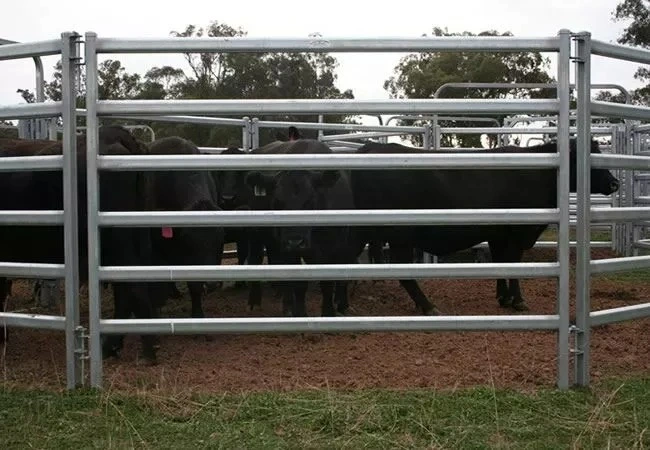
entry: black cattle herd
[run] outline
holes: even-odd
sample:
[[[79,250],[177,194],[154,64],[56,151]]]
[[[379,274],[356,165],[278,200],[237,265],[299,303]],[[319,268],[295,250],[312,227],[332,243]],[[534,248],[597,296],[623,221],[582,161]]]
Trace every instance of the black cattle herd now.
[[[230,171],[101,171],[100,176],[100,210],[105,211],[132,211],[289,210],[555,208],[557,187],[556,169],[405,169]],[[269,264],[354,264],[368,243],[373,261],[382,262],[382,247],[388,243],[391,263],[410,263],[416,250],[443,256],[488,241],[493,262],[520,262],[524,251],[531,248],[548,225],[481,225],[233,227],[177,227],[148,228],[102,227],[100,231],[100,265],[220,265],[225,243],[237,242],[239,264],[262,264],[265,253]],[[0,172],[0,210],[63,210],[62,171]],[[0,262],[63,263],[64,245],[62,226],[14,226],[0,226]],[[161,306],[176,290],[174,283],[116,282],[113,286],[114,318],[156,318]],[[121,126],[102,126],[99,131],[99,153],[103,155],[200,154],[196,144],[179,137],[162,138],[150,144],[142,143]],[[80,135],[77,142],[80,282],[88,281],[86,168],[86,136]],[[222,154],[328,154],[333,152],[323,141],[302,138],[293,128],[287,141],[280,139],[246,153],[231,147]],[[61,154],[61,141],[0,139],[0,157]],[[321,280],[322,316],[345,314],[348,308],[347,281]],[[283,314],[306,316],[305,297],[308,282],[286,280],[275,284],[283,296]],[[527,309],[517,279],[499,279],[495,292],[500,306],[520,311]],[[439,314],[437,307],[422,291],[415,280],[399,280],[422,314]],[[605,169],[591,169],[591,192],[609,195],[618,189],[618,180]],[[367,143],[355,151],[360,154],[432,152],[396,144]],[[479,151],[483,153],[557,153],[557,144],[552,142],[530,147],[506,146]],[[192,302],[192,317],[203,317],[202,298],[209,283],[187,282]],[[103,341],[104,356],[118,356],[124,337],[111,335]],[[260,282],[249,282],[249,307],[261,306],[262,293]],[[576,141],[570,140],[571,192],[576,190]],[[155,361],[155,336],[142,336],[144,357]],[[11,280],[0,278],[0,298],[6,299]],[[591,153],[599,152],[598,144],[592,140]]]

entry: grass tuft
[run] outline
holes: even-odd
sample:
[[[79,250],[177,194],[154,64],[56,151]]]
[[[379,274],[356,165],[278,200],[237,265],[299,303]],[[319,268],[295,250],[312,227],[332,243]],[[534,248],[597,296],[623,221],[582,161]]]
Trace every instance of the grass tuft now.
[[[6,389],[0,391],[0,421],[4,429],[0,436],[0,448],[267,448],[538,448],[647,448],[650,443],[650,379],[604,381],[590,390],[573,390],[566,392],[547,390],[530,393],[496,389],[492,386],[450,392],[425,390],[404,391],[394,390],[334,391],[329,388],[290,393],[225,394],[209,396],[178,392],[166,396],[160,391],[142,390],[130,396],[113,393],[109,387],[101,392],[86,390],[64,394]]]

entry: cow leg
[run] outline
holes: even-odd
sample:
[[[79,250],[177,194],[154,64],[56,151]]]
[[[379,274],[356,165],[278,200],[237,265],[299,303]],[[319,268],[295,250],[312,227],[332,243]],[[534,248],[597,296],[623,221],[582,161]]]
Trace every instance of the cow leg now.
[[[521,293],[519,279],[509,279],[509,295],[512,300],[512,308],[517,311],[528,311],[529,309]],[[508,249],[507,258],[507,262],[521,262],[522,260],[524,250],[521,248],[512,246]]]
[[[500,306],[504,308],[508,308],[512,306],[512,298],[508,288],[508,284],[506,279],[498,279],[496,287],[496,297]],[[507,245],[503,242],[490,240],[488,243],[490,248],[491,256],[493,262],[506,262],[505,251]]]
[[[149,289],[148,283],[137,283],[135,286],[127,287],[130,297],[131,308],[135,317],[139,319],[144,319],[157,318],[157,310],[153,306],[151,299],[148,297]],[[141,336],[142,350],[142,355],[147,364],[152,365],[157,364],[156,349],[159,343],[159,337],[155,335],[150,335],[146,334]]]
[[[156,313],[150,302],[147,288],[147,284],[139,283],[131,286],[127,283],[114,283],[113,287],[114,295],[114,318],[119,319],[129,319],[132,313],[137,318],[143,319],[156,318]],[[107,335],[102,345],[103,358],[115,357],[119,357],[119,353],[123,347],[124,335]],[[157,337],[152,335],[142,335],[141,337],[143,358],[150,363],[155,363],[156,359],[155,350],[155,346],[157,343]]]
[[[202,306],[203,295],[204,291],[203,282],[187,282],[188,289],[190,293],[192,307],[191,314],[191,318],[204,318],[204,312]]]
[[[330,280],[321,280],[320,285],[322,294],[321,313],[322,317],[330,317],[335,316],[335,310],[333,302],[334,288],[335,282]]]
[[[342,315],[346,314],[349,308],[347,288],[348,282],[344,280],[336,281],[335,290],[335,302],[337,305],[337,312]]]
[[[292,314],[294,299],[294,288],[288,284],[281,289],[282,303],[282,314],[285,316],[291,316]]]
[[[128,319],[131,315],[131,308],[129,304],[130,300],[127,294],[127,286],[122,283],[114,283],[113,287],[114,305],[113,319]],[[102,355],[104,359],[112,357],[119,358],[119,353],[123,347],[124,335],[111,334],[104,337],[102,348]]]
[[[245,265],[249,254],[249,242],[247,236],[243,236],[245,237],[238,239],[236,245],[237,245],[237,249],[238,265]],[[243,281],[235,281],[235,288],[240,288],[244,287],[246,283]]]
[[[205,292],[210,293],[214,292],[218,289],[223,286],[223,281],[209,281],[205,283]],[[218,262],[217,265],[220,265],[223,257],[225,237],[218,246],[217,253],[217,258]]]
[[[512,308],[518,311],[526,311],[529,309],[525,301],[522,296],[520,289],[520,284],[518,279],[509,279],[509,286],[505,279],[499,279],[497,282],[497,297],[501,306],[505,308]],[[489,242],[493,262],[521,262],[523,254],[523,249],[515,243],[511,243],[502,241]]]
[[[510,286],[509,293],[512,299],[512,308],[517,311],[528,311],[529,309],[521,293],[520,288],[520,284],[519,279],[510,279]]]
[[[308,286],[308,282],[304,281],[298,281],[289,283],[293,288],[293,313],[294,317],[303,317],[307,316],[306,305],[305,297]]]
[[[202,306],[202,302],[204,294],[204,282],[187,282],[188,289],[190,292],[192,307],[191,318],[205,318],[204,312]],[[207,334],[203,336],[206,341],[212,341],[213,337]],[[198,336],[193,337],[198,340],[199,336]]]
[[[249,246],[248,260],[250,265],[261,265],[263,261],[264,249],[263,243],[261,241],[258,237],[252,237]],[[251,281],[250,284],[248,303],[251,312],[257,305],[261,310],[261,298],[262,294],[260,281]]]
[[[399,280],[400,284],[406,291],[411,298],[424,315],[439,315],[440,312],[436,306],[430,302],[419,286],[416,280]],[[408,246],[407,247],[391,244],[391,260],[397,263],[408,263],[413,261],[413,248]]]

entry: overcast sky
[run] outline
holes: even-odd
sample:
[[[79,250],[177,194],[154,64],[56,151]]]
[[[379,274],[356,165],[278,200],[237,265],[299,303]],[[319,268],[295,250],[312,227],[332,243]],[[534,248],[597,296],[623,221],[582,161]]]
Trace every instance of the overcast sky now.
[[[511,31],[515,36],[528,37],[554,36],[562,28],[578,31],[590,31],[593,38],[614,43],[626,24],[610,20],[618,0],[455,0],[451,1],[415,0],[394,3],[373,1],[329,0],[323,2],[268,0],[225,1],[209,0],[176,0],[136,1],[112,0],[108,2],[71,0],[47,0],[3,1],[0,19],[0,37],[23,42],[58,38],[63,31],[93,31],[104,37],[168,37],[171,30],[181,31],[189,24],[206,25],[212,20],[243,28],[252,37],[308,37],[309,33],[319,32],[325,37],[417,37],[436,26],[445,27],[454,32],[469,31],[476,33],[484,30]],[[341,90],[352,88],[356,98],[365,99],[389,98],[382,86],[403,54],[335,54],[340,63],[338,85]],[[13,104],[22,102],[15,89],[34,87],[34,71],[32,60],[0,62],[0,104]],[[595,56],[592,66],[592,83],[620,83],[631,90],[640,85],[633,77],[637,64],[606,60]],[[157,55],[101,55],[107,57],[118,57],[130,72],[144,73],[149,67],[170,64],[188,69],[181,55],[161,54]],[[46,57],[44,61],[46,80],[50,79],[57,57]]]

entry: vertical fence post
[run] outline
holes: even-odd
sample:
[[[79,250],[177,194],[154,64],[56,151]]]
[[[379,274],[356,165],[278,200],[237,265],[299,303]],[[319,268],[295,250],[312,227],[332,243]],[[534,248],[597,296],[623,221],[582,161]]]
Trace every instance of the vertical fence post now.
[[[87,171],[87,215],[88,237],[88,295],[89,299],[90,375],[91,387],[101,388],[102,382],[102,356],[100,326],[101,312],[101,293],[99,279],[100,250],[98,222],[99,197],[97,160],[99,139],[98,129],[99,123],[96,109],[98,97],[97,59],[96,48],[96,32],[87,32],[85,36],[86,84],[86,101],[87,149],[86,161]]]
[[[321,142],[324,136],[324,132],[323,129],[319,129],[318,132],[317,139]],[[323,114],[319,114],[318,117],[318,123],[324,123],[324,116]]]
[[[614,252],[618,252],[619,232],[619,225],[615,222],[611,222],[611,241],[612,243],[611,248]],[[617,144],[616,145],[617,137],[617,127],[612,125],[611,130],[611,140],[610,138],[611,145],[610,154],[616,154]],[[611,195],[611,207],[618,207],[618,199],[619,191]],[[617,170],[615,173],[618,175]]]
[[[638,171],[631,170],[630,175],[633,187],[631,195],[631,206],[643,206],[635,204],[636,198],[642,195],[641,182],[637,178]],[[631,252],[632,256],[639,256],[639,249],[637,246],[637,242],[642,238],[641,229],[637,223],[631,222],[632,239],[631,240]],[[631,154],[634,155],[640,152],[641,145],[639,132],[631,131],[632,143]]]
[[[81,361],[82,355],[81,351],[82,345],[77,334],[77,329],[80,323],[79,304],[79,268],[77,170],[76,105],[77,89],[75,76],[79,59],[77,43],[80,35],[76,33],[64,32],[62,36],[62,111],[63,133],[62,151],[63,163],[62,175],[63,179],[64,231],[65,297],[66,374],[68,389],[73,389],[82,382]]]
[[[250,150],[250,117],[246,116],[242,118],[244,122],[242,126],[242,151],[247,152]]]
[[[625,187],[625,207],[634,207],[634,169],[624,169],[626,174],[624,183]],[[630,220],[625,222],[624,221],[625,239],[625,247],[624,256],[628,257],[633,255],[634,235],[634,222]],[[624,139],[623,149],[626,155],[634,155],[634,146],[632,138],[632,126],[631,121],[626,120],[625,122],[623,135]]]
[[[577,259],[576,274],[576,322],[575,351],[575,384],[579,386],[589,386],[590,344],[590,214],[591,203],[590,158],[591,146],[590,77],[591,35],[587,31],[576,34],[576,48],[577,124],[577,222],[576,226],[577,236],[576,255]]]
[[[557,173],[557,203],[560,213],[558,228],[557,254],[560,267],[557,289],[558,296],[557,303],[557,309],[559,316],[559,325],[557,346],[558,350],[557,383],[558,388],[563,390],[569,388],[569,258],[570,246],[569,235],[570,225],[569,156],[569,115],[571,34],[569,30],[563,29],[559,31],[560,47],[558,58],[558,82],[557,97],[559,101],[557,142],[560,159],[560,163]]]
[[[251,143],[251,149],[255,149],[259,147],[260,129],[259,124],[259,120],[257,117],[252,119],[252,123],[251,132],[252,136]]]
[[[433,145],[432,144],[433,138],[434,140],[433,131],[431,125],[425,122],[425,124],[423,128],[423,148],[427,150],[431,150]]]

